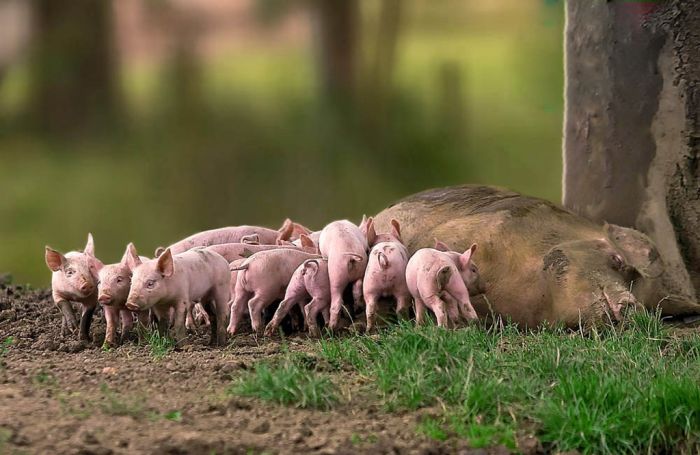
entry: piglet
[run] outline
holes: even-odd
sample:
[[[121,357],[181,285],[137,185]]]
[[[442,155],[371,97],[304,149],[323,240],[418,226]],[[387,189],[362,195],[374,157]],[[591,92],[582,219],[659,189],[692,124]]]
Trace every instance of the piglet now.
[[[310,239],[306,235],[302,234],[299,248],[294,245],[260,245],[245,243],[228,243],[209,246],[207,250],[215,252],[221,255],[230,262],[243,258],[248,258],[253,254],[262,251],[284,248],[295,248],[310,253],[317,253],[318,251],[316,247]]]
[[[331,302],[329,328],[335,331],[338,326],[340,313],[343,303],[343,292],[348,285],[353,284],[353,296],[357,302],[361,297],[361,280],[364,274],[367,263],[368,240],[367,235],[368,220],[364,219],[360,227],[347,220],[334,221],[327,225],[322,231],[319,238],[319,248],[323,257],[328,259],[328,268],[331,290]]]
[[[443,327],[450,327],[462,319],[467,320],[475,320],[477,315],[471,303],[468,288],[470,284],[479,281],[478,271],[471,260],[476,248],[475,243],[462,254],[451,251],[442,251],[438,249],[424,248],[417,251],[408,262],[406,269],[406,279],[409,291],[415,300],[416,324],[422,324],[426,305],[435,314],[438,326]],[[439,242],[435,245],[441,249],[447,249],[446,245]]]
[[[320,256],[289,248],[263,251],[254,254],[237,267],[233,267],[232,271],[238,271],[235,293],[235,299],[231,308],[231,316],[228,328],[228,333],[235,334],[247,307],[249,311],[253,332],[262,335],[264,327],[262,325],[262,311],[276,300],[284,298],[286,288],[294,272],[301,263],[308,259],[316,258]]]
[[[272,319],[265,328],[265,336],[272,336],[277,330],[283,319],[296,304],[302,305],[310,299],[310,302],[303,307],[304,318],[307,328],[312,336],[319,336],[320,332],[317,323],[317,314],[321,312],[327,325],[329,321],[330,299],[330,283],[328,273],[328,262],[323,259],[308,259],[299,266],[292,276],[283,299],[276,311]]]
[[[383,297],[392,297],[397,301],[396,313],[402,316],[407,316],[410,308],[412,298],[406,282],[406,268],[409,258],[408,250],[401,241],[400,228],[399,223],[395,220],[391,220],[392,232],[388,234],[370,234],[369,238],[378,238],[383,239],[374,245],[370,253],[368,262],[363,281],[363,292],[366,308],[367,331],[369,332],[375,329],[376,319],[376,309],[379,299]],[[374,227],[370,224],[370,229],[374,232]]]
[[[62,313],[62,336],[66,335],[68,331],[75,332],[78,326],[71,302],[78,302],[82,306],[79,333],[79,339],[83,341],[89,340],[90,327],[93,315],[97,305],[97,292],[98,272],[104,265],[95,257],[94,248],[94,241],[92,235],[88,233],[88,239],[83,252],[69,252],[64,255],[48,246],[45,249],[45,261],[48,267],[52,272],[52,298]]]
[[[169,250],[175,255],[196,247],[203,247],[227,243],[256,243],[268,245],[275,245],[278,240],[289,240],[295,238],[294,235],[298,235],[309,231],[302,226],[287,219],[279,230],[247,225],[221,228],[201,232],[192,235],[171,245]],[[160,246],[155,252],[156,257],[160,255],[164,249]]]
[[[119,263],[106,265],[99,270],[98,295],[98,301],[103,307],[106,323],[106,331],[104,343],[104,347],[111,347],[115,346],[116,326],[121,322],[121,342],[126,339],[133,326],[133,314],[125,306],[130,289],[132,273],[130,263],[133,267],[134,262],[133,258],[137,257],[134,245],[129,243],[123,256]],[[148,311],[141,311],[138,317],[142,325],[146,325],[148,320]],[[148,261],[147,257],[139,257],[139,261]]]
[[[185,318],[188,306],[193,302],[200,301],[211,317],[211,334],[210,345],[222,345],[226,343],[225,322],[230,298],[229,289],[230,272],[228,262],[220,255],[202,248],[197,248],[173,256],[169,248],[157,259],[142,262],[138,261],[133,271],[132,283],[126,304],[127,308],[133,311],[153,310],[158,319],[158,329],[161,334],[166,334],[168,327],[168,313],[170,308],[174,308],[174,319],[173,323],[175,339],[179,341],[185,338]]]

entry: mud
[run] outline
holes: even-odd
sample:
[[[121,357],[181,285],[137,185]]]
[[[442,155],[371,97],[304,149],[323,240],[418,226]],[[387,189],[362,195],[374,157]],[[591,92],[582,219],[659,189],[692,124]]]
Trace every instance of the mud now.
[[[233,380],[258,362],[279,354],[284,347],[279,340],[257,339],[251,335],[237,337],[227,348],[206,347],[207,329],[201,328],[190,344],[159,359],[152,357],[148,347],[131,342],[109,352],[100,349],[105,327],[102,315],[96,316],[91,332],[94,340],[88,344],[60,338],[60,313],[53,304],[48,290],[35,290],[0,284],[0,342],[12,336],[12,344],[0,349],[0,453],[93,454],[181,454],[320,453],[324,454],[363,453],[429,454],[452,453],[509,453],[503,446],[481,451],[469,449],[464,441],[452,440],[437,443],[418,434],[415,428],[420,419],[438,411],[431,408],[409,413],[387,413],[378,402],[365,395],[363,379],[349,372],[335,373],[332,379],[339,388],[342,402],[329,411],[305,410],[234,397],[226,393]],[[312,341],[298,335],[287,338],[286,349],[309,352]]]

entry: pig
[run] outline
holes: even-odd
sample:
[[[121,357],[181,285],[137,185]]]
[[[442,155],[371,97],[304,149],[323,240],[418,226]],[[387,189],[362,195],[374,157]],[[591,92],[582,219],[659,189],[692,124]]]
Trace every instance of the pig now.
[[[468,288],[469,284],[478,282],[478,272],[472,263],[472,257],[476,249],[475,243],[462,254],[452,251],[441,251],[445,245],[437,241],[435,245],[441,249],[429,248],[421,248],[411,257],[406,266],[406,283],[415,303],[416,323],[421,325],[424,321],[424,315],[426,306],[435,314],[438,326],[445,328],[458,325],[459,321],[469,321],[477,319],[477,314],[471,303]]]
[[[392,205],[373,218],[378,229],[388,228],[391,218],[400,221],[403,227],[402,236],[410,253],[429,245],[436,236],[459,251],[475,241],[480,246],[475,258],[487,292],[482,296],[477,296],[471,301],[480,317],[509,319],[521,327],[553,326],[562,324],[571,328],[587,327],[618,322],[622,318],[625,309],[642,305],[650,309],[661,308],[662,315],[675,316],[700,314],[700,305],[670,287],[664,278],[665,267],[657,248],[647,236],[635,230],[613,225],[600,225],[546,200],[526,196],[501,188],[477,185],[462,185],[429,190],[408,197]]]
[[[282,248],[298,248],[293,245],[259,245],[244,243],[226,243],[207,247],[207,250],[215,252],[223,256],[227,261],[231,262],[242,258],[246,258],[257,252]],[[317,253],[318,249],[306,235],[302,234],[300,240],[300,250],[310,253]]]
[[[81,315],[79,331],[79,340],[84,341],[89,341],[90,327],[93,315],[97,305],[97,290],[98,272],[104,266],[95,256],[94,242],[92,234],[88,234],[87,242],[83,252],[69,252],[64,255],[48,246],[45,247],[45,261],[48,267],[52,272],[52,298],[62,313],[62,336],[77,330],[78,326],[71,302],[77,302],[81,304]]]
[[[311,336],[319,336],[320,332],[317,323],[317,314],[322,313],[325,323],[328,324],[330,315],[330,282],[328,274],[328,262],[323,259],[308,259],[301,264],[292,275],[283,299],[276,311],[272,319],[265,328],[265,336],[272,336],[277,330],[283,319],[296,304],[303,305],[306,301],[311,300],[303,308],[304,320]]]
[[[158,319],[158,330],[163,335],[167,334],[170,308],[174,308],[174,338],[179,342],[185,338],[185,319],[188,306],[197,301],[202,302],[211,319],[211,345],[222,345],[226,343],[225,322],[228,310],[230,277],[229,264],[221,255],[202,248],[196,248],[176,255],[168,248],[156,259],[143,262],[135,260],[131,287],[128,296],[126,306],[133,311],[153,310]]]
[[[126,339],[133,326],[133,315],[125,306],[129,292],[132,274],[130,265],[134,263],[132,258],[136,256],[134,244],[129,243],[120,262],[103,266],[98,272],[98,302],[103,307],[106,323],[106,333],[103,347],[115,347],[116,325],[121,321],[121,342]],[[148,311],[138,312],[138,319],[143,326],[148,325]],[[140,257],[139,261],[148,261],[147,257]]]
[[[379,242],[375,241],[371,251],[363,280],[363,295],[366,313],[366,329],[369,333],[375,329],[376,319],[376,309],[379,299],[383,297],[393,297],[396,301],[396,310],[397,314],[404,317],[408,315],[412,298],[406,283],[406,267],[409,260],[408,251],[401,241],[399,224],[396,220],[392,220],[392,234],[375,235],[372,222],[369,227],[371,232],[368,238],[381,238]]]
[[[262,311],[276,300],[284,298],[285,291],[295,270],[302,263],[307,259],[316,258],[320,256],[289,248],[261,251],[254,254],[237,267],[231,269],[238,272],[235,290],[235,299],[231,307],[231,314],[228,333],[235,334],[247,307],[249,311],[253,330],[257,334],[262,335],[264,327],[262,325]]]
[[[193,248],[229,243],[258,243],[268,245],[275,245],[278,240],[298,239],[301,234],[309,233],[310,231],[301,225],[290,220],[286,219],[283,225],[277,230],[262,227],[242,225],[244,226],[227,227],[200,232],[192,235],[171,245],[170,247],[172,254],[176,255]],[[154,252],[157,258],[164,250],[161,246]]]
[[[359,227],[347,220],[334,221],[324,227],[319,237],[319,248],[323,257],[328,259],[328,268],[331,290],[331,302],[329,328],[337,331],[340,313],[343,303],[343,292],[348,285],[353,285],[353,296],[356,302],[360,301],[362,292],[361,283],[367,263],[368,244],[367,231],[368,224],[372,221],[364,219]]]
[[[192,309],[188,309],[188,315],[185,323],[187,329],[192,330],[197,327],[202,325],[206,327],[210,326],[211,322],[208,314],[200,302],[197,302],[189,307]]]

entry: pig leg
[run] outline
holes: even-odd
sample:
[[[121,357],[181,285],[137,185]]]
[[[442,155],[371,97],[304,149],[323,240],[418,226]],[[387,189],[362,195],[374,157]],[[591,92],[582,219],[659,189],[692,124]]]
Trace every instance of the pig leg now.
[[[262,311],[275,300],[275,296],[268,295],[267,293],[256,294],[252,299],[249,300],[248,305],[253,331],[257,336],[262,336],[264,331],[262,316]]]
[[[376,309],[378,301],[378,296],[373,293],[368,292],[364,294],[364,298],[366,306],[366,333],[372,333],[376,328],[375,326],[376,322]]]
[[[445,310],[446,304],[438,295],[434,294],[430,296],[423,299],[426,306],[432,310],[436,317],[438,327],[449,328],[449,320]]]
[[[120,310],[121,322],[121,341],[120,339],[121,344],[128,340],[130,334],[133,327],[134,320],[132,312],[127,310]]]
[[[462,320],[461,314],[459,308],[459,302],[451,295],[447,292],[443,292],[440,296],[445,303],[445,309],[447,316],[447,321],[450,328],[455,328],[459,326]]]
[[[137,330],[139,342],[145,341],[145,332],[152,327],[152,325],[149,310],[143,311],[137,311]]]
[[[330,330],[335,330],[338,326],[340,315],[343,305],[343,293],[345,286],[348,283],[342,282],[344,283],[336,283],[336,285],[331,287],[331,294],[330,317],[329,325]]]
[[[313,298],[309,304],[304,307],[305,320],[310,336],[315,337],[320,337],[321,333],[317,323],[317,317],[319,312],[329,313],[329,305],[327,300],[317,298]],[[327,320],[324,315],[324,321],[328,322],[330,318],[330,313]]]
[[[61,335],[64,336],[68,335],[70,333],[74,333],[78,328],[78,323],[72,306],[70,302],[66,300],[61,300],[56,303],[62,314],[62,326]]]
[[[424,323],[425,313],[425,304],[423,300],[418,296],[414,297],[415,307],[416,325],[421,325]]]
[[[164,308],[154,307],[152,311],[152,315],[154,315],[157,321],[157,329],[160,336],[164,337],[168,335],[169,322],[170,318],[170,308],[162,309]]]
[[[467,287],[462,280],[455,275],[455,282],[450,281],[446,290],[456,302],[462,317],[466,321],[476,320],[478,317],[471,303]]]
[[[272,319],[265,328],[264,336],[270,337],[275,334],[279,326],[284,318],[295,305],[302,305],[302,300],[309,296],[302,281],[301,283],[291,283],[288,287],[284,298],[278,307]],[[302,315],[303,313],[303,305],[302,307]]]
[[[355,306],[355,309],[361,309],[366,303],[363,293],[363,279],[358,279],[353,285],[353,298]]]
[[[105,337],[102,348],[112,348],[115,346],[116,326],[119,319],[119,312],[114,306],[103,306],[106,323],[106,330]]]
[[[395,297],[397,303],[396,312],[397,316],[401,319],[408,319],[409,316],[412,297],[411,297],[410,293],[407,292],[403,294],[396,294]]]
[[[79,337],[81,341],[90,341],[90,328],[93,316],[96,309],[96,305],[87,305],[83,304],[80,325],[80,333]]]
[[[210,324],[211,335],[210,344],[222,346],[227,343],[227,339],[226,322],[228,315],[229,308],[228,303],[230,299],[230,288],[226,285],[220,285],[214,291],[213,302],[210,301],[210,308],[213,308],[213,313],[210,317]]]
[[[267,338],[273,336],[276,332],[283,319],[287,316],[289,312],[294,306],[299,304],[301,302],[295,298],[297,297],[289,297],[291,298],[286,298],[281,302],[274,315],[272,319],[265,328],[264,334]]]
[[[173,330],[174,338],[177,344],[180,344],[184,342],[186,338],[186,332],[185,323],[186,315],[188,311],[188,305],[192,304],[189,302],[180,302],[175,306],[175,310],[173,326]]]
[[[186,330],[190,331],[194,331],[197,329],[197,325],[193,314],[193,309],[195,304],[191,302],[187,304],[185,324]]]
[[[235,335],[242,319],[248,307],[249,301],[253,295],[253,293],[240,289],[236,293],[236,297],[231,308],[230,321],[229,325],[227,329],[228,333]]]

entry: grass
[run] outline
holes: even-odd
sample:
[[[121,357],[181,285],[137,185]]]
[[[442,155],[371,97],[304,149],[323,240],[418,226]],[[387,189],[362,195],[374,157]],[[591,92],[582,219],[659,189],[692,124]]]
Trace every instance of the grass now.
[[[229,390],[229,394],[257,398],[265,401],[302,408],[329,409],[338,401],[333,384],[327,376],[314,371],[313,366],[309,365],[305,357],[298,354],[286,354],[277,363],[263,362],[258,363],[253,370],[235,381]]]
[[[157,329],[146,330],[144,332],[146,343],[148,346],[152,357],[156,359],[161,359],[168,355],[172,351],[176,344],[174,340],[167,336],[161,336]]]
[[[14,337],[11,336],[7,336],[0,344],[0,357],[2,357],[6,355],[9,350],[9,348],[14,342]]]
[[[581,334],[563,330],[520,332],[511,326],[489,329],[471,327],[456,331],[447,331],[434,327],[416,328],[408,324],[400,324],[385,332],[376,340],[361,336],[323,339],[317,346],[318,355],[339,370],[348,368],[370,379],[370,387],[381,399],[388,411],[409,410],[432,406],[442,409],[437,415],[424,418],[416,430],[432,439],[441,440],[454,436],[465,439],[474,447],[486,447],[499,444],[516,451],[517,434],[533,432],[550,451],[578,450],[583,453],[650,453],[698,449],[700,429],[700,334],[681,338],[673,335],[654,314],[635,313],[624,326]]]

